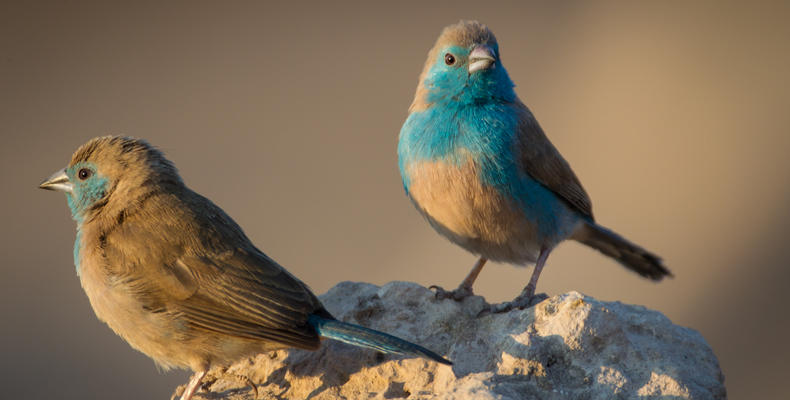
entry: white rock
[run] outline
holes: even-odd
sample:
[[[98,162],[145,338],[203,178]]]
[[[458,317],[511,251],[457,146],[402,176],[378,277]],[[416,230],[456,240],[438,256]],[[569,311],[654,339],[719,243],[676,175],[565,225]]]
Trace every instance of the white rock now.
[[[296,350],[274,352],[236,363],[227,372],[211,371],[208,378],[216,380],[196,395],[195,399],[253,399],[253,390],[233,374],[244,375],[256,384],[260,398],[293,399],[381,399],[398,398],[421,399],[640,399],[664,398],[683,399],[726,399],[726,392],[717,359],[701,335],[693,330],[675,325],[659,312],[617,302],[601,302],[576,292],[551,297],[528,309],[476,317],[486,304],[482,297],[470,297],[460,303],[449,300],[435,300],[432,291],[413,283],[393,282],[380,287],[366,283],[342,282],[319,298],[336,318],[386,332],[417,343],[444,355],[455,363],[452,367],[420,359],[386,355],[329,340],[316,352]]]

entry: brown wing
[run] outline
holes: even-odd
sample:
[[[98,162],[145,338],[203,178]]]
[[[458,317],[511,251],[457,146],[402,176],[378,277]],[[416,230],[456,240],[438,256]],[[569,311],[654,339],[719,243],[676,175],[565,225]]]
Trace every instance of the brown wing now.
[[[184,318],[197,328],[228,335],[248,338],[269,340],[296,347],[313,349],[318,347],[318,337],[314,329],[306,324],[308,315],[322,308],[319,302],[304,284],[262,253],[238,251],[230,255],[217,257],[197,256],[184,256],[177,261],[178,266],[192,275],[197,289],[191,297],[172,301],[171,306],[183,314]]]
[[[517,111],[521,114],[519,118],[519,146],[521,146],[521,160],[524,171],[565,200],[573,207],[584,215],[593,220],[592,206],[590,199],[576,176],[567,162],[548,139],[540,126],[528,108],[520,103]]]
[[[315,330],[306,323],[311,313],[325,313],[320,302],[306,285],[252,245],[233,221],[224,212],[200,196],[197,200],[200,208],[176,207],[165,204],[150,209],[145,213],[130,214],[123,223],[106,236],[104,247],[107,263],[114,271],[107,271],[113,280],[124,286],[147,311],[158,313],[165,313],[194,329],[243,338],[271,341],[293,347],[316,349],[320,343]],[[158,199],[161,203],[181,202],[172,198]]]

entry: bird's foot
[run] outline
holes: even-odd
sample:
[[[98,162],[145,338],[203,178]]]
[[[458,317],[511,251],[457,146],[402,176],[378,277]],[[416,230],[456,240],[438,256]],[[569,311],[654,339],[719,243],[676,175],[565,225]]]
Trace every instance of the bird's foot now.
[[[447,299],[452,299],[456,301],[461,301],[466,298],[474,295],[472,289],[464,286],[459,286],[456,290],[448,291],[437,285],[433,285],[428,288],[436,291],[435,298],[440,300]]]
[[[215,372],[218,375],[213,375],[212,377],[205,379],[203,384],[201,385],[201,389],[210,392],[213,385],[221,379],[225,379],[238,382],[250,387],[254,394],[253,400],[258,398],[258,392],[257,387],[248,376],[241,374],[228,371],[228,367],[219,368],[219,371]]]
[[[478,315],[479,316],[488,315],[486,314],[504,313],[516,309],[525,309],[533,306],[548,298],[548,296],[544,293],[537,294],[528,296],[523,293],[511,301],[497,304],[493,304],[488,307],[483,309]]]

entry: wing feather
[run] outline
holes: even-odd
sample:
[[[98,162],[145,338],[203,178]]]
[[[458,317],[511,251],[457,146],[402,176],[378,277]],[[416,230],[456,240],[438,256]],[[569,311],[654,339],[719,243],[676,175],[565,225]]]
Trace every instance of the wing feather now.
[[[517,111],[521,114],[519,120],[519,142],[522,167],[527,174],[551,190],[582,214],[594,220],[591,201],[585,190],[567,162],[548,139],[529,109],[520,103]]]
[[[307,321],[309,315],[326,313],[320,302],[305,284],[252,245],[237,225],[213,203],[190,191],[184,196],[166,196],[154,199],[160,203],[159,207],[148,207],[145,212],[128,212],[124,221],[110,232],[106,232],[102,244],[106,261],[106,275],[132,296],[147,310],[158,313],[167,313],[193,329],[224,335],[275,342],[295,347],[313,349],[319,346],[319,336]]]

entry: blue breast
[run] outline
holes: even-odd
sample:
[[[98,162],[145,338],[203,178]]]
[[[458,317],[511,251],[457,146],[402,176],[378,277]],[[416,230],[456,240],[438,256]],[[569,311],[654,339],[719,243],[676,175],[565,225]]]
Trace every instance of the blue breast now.
[[[534,224],[542,236],[559,236],[566,235],[569,210],[550,190],[521,170],[519,159],[520,155],[518,140],[518,114],[511,106],[502,103],[468,104],[448,103],[439,108],[435,105],[423,111],[412,112],[401,130],[398,150],[400,171],[407,194],[414,178],[409,172],[409,166],[432,160],[459,166],[473,159],[478,179],[484,184],[494,188],[501,195],[511,200],[515,206],[522,210],[529,223]]]

